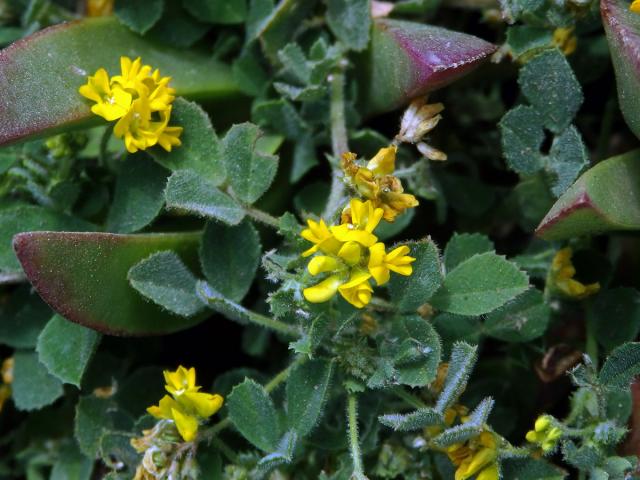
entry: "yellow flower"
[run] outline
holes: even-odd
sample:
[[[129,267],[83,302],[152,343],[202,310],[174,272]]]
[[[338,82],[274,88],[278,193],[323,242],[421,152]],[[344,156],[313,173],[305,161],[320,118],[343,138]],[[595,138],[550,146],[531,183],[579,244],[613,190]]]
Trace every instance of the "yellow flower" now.
[[[357,308],[362,308],[370,302],[373,290],[370,281],[372,276],[379,286],[389,281],[390,271],[409,276],[412,272],[411,264],[415,259],[406,255],[409,251],[408,247],[399,247],[387,254],[384,243],[378,241],[373,232],[382,219],[383,212],[382,208],[375,208],[371,200],[363,202],[357,199],[351,199],[348,214],[342,216],[342,224],[328,227],[322,219],[318,222],[308,220],[308,228],[301,232],[301,236],[315,245],[301,254],[306,257],[319,252],[324,253],[310,259],[306,269],[313,276],[328,274],[326,278],[313,286],[303,289],[303,294],[306,300],[313,303],[321,303],[330,300],[337,292],[348,302]],[[389,168],[384,158],[379,159],[380,168]]]
[[[557,252],[552,262],[547,281],[552,290],[555,290],[568,297],[576,299],[583,299],[598,292],[601,285],[597,282],[586,285],[573,278],[576,274],[576,270],[571,261],[573,253],[571,247],[566,247]]]
[[[572,28],[556,28],[553,33],[553,44],[561,50],[566,57],[571,54],[577,49],[577,38],[574,33],[574,29]]]
[[[203,421],[214,414],[222,407],[223,397],[219,395],[200,392],[201,387],[196,385],[196,373],[194,368],[187,369],[181,366],[174,372],[164,371],[165,388],[171,395],[165,395],[158,404],[150,407],[146,410],[156,418],[172,420],[181,436],[186,442],[190,442],[196,437],[199,425]]]
[[[113,130],[116,137],[124,139],[127,150],[131,153],[146,149],[158,144],[167,151],[171,151],[173,147],[181,145],[180,136],[182,132],[182,127],[169,126],[172,108],[171,104],[175,98],[175,90],[169,86],[170,77],[161,77],[159,70],[143,64],[139,57],[134,60],[124,56],[120,60],[121,73],[110,78],[105,69],[99,69],[79,90],[80,94],[96,103],[91,108],[92,112],[110,121],[118,120]]]
[[[387,283],[390,278],[390,270],[404,276],[408,276],[412,274],[412,268],[411,263],[415,261],[416,259],[407,255],[410,250],[408,246],[400,246],[386,254],[384,243],[377,243],[369,248],[370,255],[368,266],[369,271],[379,286]]]
[[[528,431],[525,438],[529,442],[538,444],[545,454],[546,453],[552,451],[556,446],[558,441],[562,436],[562,430],[556,426],[553,425],[553,418],[548,415],[543,415],[538,417],[534,425],[534,430]]]
[[[369,273],[359,270],[353,270],[348,281],[340,286],[338,290],[345,300],[357,308],[362,308],[370,302],[373,290],[368,281],[371,276]]]
[[[635,0],[631,3],[630,8],[630,10],[635,13],[640,13],[640,0]]]
[[[393,145],[382,149],[363,167],[357,165],[355,154],[348,152],[343,155],[341,165],[344,172],[350,179],[352,185],[359,194],[372,202],[372,206],[377,209],[382,209],[382,216],[386,221],[393,222],[398,214],[409,208],[417,206],[418,202],[413,195],[404,193],[402,185],[399,179],[391,174],[395,171],[395,163],[397,147]],[[348,206],[343,213],[343,217],[349,222],[352,207]]]
[[[107,72],[103,68],[99,68],[93,76],[89,76],[86,84],[80,87],[79,93],[85,97],[97,103],[90,108],[93,113],[102,117],[109,122],[123,117],[130,109],[132,102],[132,95],[119,86],[111,86]]]
[[[483,430],[479,435],[464,442],[452,445],[447,448],[446,452],[450,460],[457,468],[455,474],[455,480],[465,480],[477,474],[476,479],[489,480],[499,480],[499,470],[497,462],[498,450],[497,442],[494,434],[487,430]]]

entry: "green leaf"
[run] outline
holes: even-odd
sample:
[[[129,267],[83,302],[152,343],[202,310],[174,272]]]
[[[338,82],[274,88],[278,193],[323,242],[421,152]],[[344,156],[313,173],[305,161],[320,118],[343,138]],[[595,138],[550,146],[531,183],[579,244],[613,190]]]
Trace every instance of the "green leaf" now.
[[[589,162],[587,152],[581,136],[575,127],[572,125],[559,135],[555,137],[552,143],[546,167],[554,176],[554,183],[552,190],[555,196],[560,196],[571,185],[578,175]]]
[[[454,233],[447,245],[444,252],[444,262],[446,271],[451,271],[459,264],[476,254],[494,251],[494,246],[490,239],[483,234],[475,233],[471,234],[465,233]]]
[[[522,175],[530,175],[541,169],[543,165],[543,159],[540,149],[544,140],[543,118],[533,107],[520,105],[506,113],[499,123],[501,135],[502,149],[509,168]]]
[[[551,309],[544,301],[542,293],[536,289],[531,289],[518,296],[515,300],[488,314],[484,323],[484,332],[488,335],[509,342],[527,342],[543,335],[550,321]]]
[[[625,154],[604,160],[588,170],[560,197],[537,227],[536,234],[546,240],[558,240],[588,234],[594,234],[615,230],[640,230],[640,150],[635,150]]]
[[[123,470],[123,465],[127,465],[127,471],[134,472],[140,461],[140,455],[134,449],[131,444],[132,437],[129,432],[114,432],[107,431],[100,436],[99,454],[102,460],[108,467],[120,470]]]
[[[552,40],[552,32],[546,28],[536,27],[525,25],[520,25],[516,26],[511,26],[507,29],[506,36],[507,42],[514,57],[521,61],[521,57],[525,55],[529,56],[543,49],[549,48],[553,45]]]
[[[337,38],[351,50],[360,51],[364,50],[368,45],[371,26],[371,8],[369,0],[328,0],[326,18],[328,26]]]
[[[334,364],[329,361],[317,359],[307,361],[295,367],[291,372],[286,384],[287,415],[289,426],[301,437],[308,435],[318,423],[322,416],[329,394]]]
[[[76,408],[74,424],[74,435],[82,452],[88,457],[93,459],[98,456],[101,438],[104,433],[113,429],[114,423],[110,411],[115,409],[114,403],[109,399],[100,398],[93,396],[85,396],[79,398]]]
[[[196,278],[176,254],[171,251],[161,251],[154,254],[134,265],[128,272],[127,277],[132,287],[145,297],[172,313],[186,317],[193,316],[202,310],[204,305],[195,294]]]
[[[640,331],[640,292],[634,289],[621,287],[602,291],[595,298],[588,312],[588,319],[592,326],[597,341],[609,351],[626,342],[634,340]]]
[[[390,111],[406,104],[414,98],[447,85],[477,67],[495,51],[495,46],[473,36],[425,24],[391,19],[375,19],[373,23],[369,50],[357,67],[360,114],[372,114]]]
[[[199,21],[191,15],[184,7],[183,2],[176,0],[167,0],[165,4],[164,12],[159,22],[147,33],[146,38],[160,45],[164,49],[166,45],[181,48],[183,52],[185,48],[191,46],[203,37],[210,29],[210,25]]]
[[[529,288],[527,275],[519,270],[517,266],[492,252],[488,252],[481,254],[477,254],[461,263],[446,275],[441,287],[435,294],[431,300],[432,305],[437,309],[452,313],[475,316],[487,313],[503,305]]]
[[[640,56],[639,52],[640,40],[638,33],[640,29],[640,19],[637,14],[629,9],[629,3],[622,0],[603,0],[600,5],[603,22],[605,29],[617,82],[617,89],[620,108],[628,125],[636,136],[640,138],[640,99],[636,94],[640,89]]]
[[[207,114],[197,103],[188,101],[182,98],[175,98],[171,115],[171,125],[179,126],[184,129],[180,138],[182,144],[168,152],[159,148],[148,150],[154,159],[163,166],[173,171],[182,170],[191,170],[200,175],[207,181],[214,185],[218,186],[224,182],[226,176],[223,162],[220,142]]]
[[[465,389],[470,375],[477,358],[477,347],[463,342],[456,342],[452,347],[450,360],[448,364],[447,373],[443,387],[435,407],[436,411],[443,413],[456,402]]]
[[[92,225],[79,219],[34,205],[18,205],[0,210],[0,269],[3,273],[20,272],[21,268],[12,248],[12,238],[19,233],[39,230],[56,231],[70,230],[75,231],[90,231],[96,228]]]
[[[47,28],[21,42],[15,43],[3,51],[0,61],[0,87],[5,99],[11,99],[10,103],[3,103],[2,120],[0,127],[0,145],[38,135],[50,135],[56,132],[93,124],[102,121],[90,112],[90,103],[78,93],[78,88],[99,68],[104,68],[113,75],[119,72],[119,59],[122,54],[134,58],[140,56],[145,63],[160,69],[161,73],[172,77],[171,86],[175,88],[177,95],[201,99],[224,99],[235,98],[239,92],[232,78],[230,68],[205,53],[181,50],[168,46],[159,47],[154,43],[135,34],[113,17],[99,17],[64,23]],[[42,96],[42,92],[47,92],[46,99]]]
[[[28,285],[14,290],[8,299],[8,302],[0,307],[0,343],[15,348],[32,348],[36,346],[39,334],[51,317],[52,311]]]
[[[63,390],[62,383],[48,372],[46,367],[38,361],[38,355],[32,351],[17,351],[14,355],[14,362],[12,390],[12,398],[17,409],[29,411],[39,409],[52,403],[63,395]]]
[[[107,230],[117,233],[133,233],[143,228],[152,222],[160,212],[164,203],[164,190],[168,174],[166,170],[141,153],[140,155],[128,156],[117,178],[113,202],[110,208],[107,220]]]
[[[94,463],[93,459],[88,458],[80,452],[75,442],[69,442],[60,449],[59,455],[52,468],[49,480],[90,480],[94,467]]]
[[[235,225],[241,222],[245,214],[244,210],[233,198],[217,189],[214,184],[208,181],[194,171],[188,170],[182,170],[174,173],[168,180],[165,192],[167,208],[180,209],[199,216],[216,219],[231,225]]]
[[[264,194],[274,180],[278,165],[278,160],[277,156],[263,154],[256,149],[256,143],[261,133],[257,126],[249,123],[243,123],[232,127],[226,135],[223,141],[224,158],[229,181],[235,195],[241,200],[248,203],[253,203]]]
[[[405,432],[421,430],[425,427],[442,424],[444,421],[442,414],[431,408],[422,408],[407,414],[386,414],[378,417],[380,423],[397,431]]]
[[[543,116],[545,126],[555,133],[559,133],[569,126],[583,101],[582,91],[581,87],[564,55],[558,49],[552,49],[544,52],[536,56],[521,68],[518,80],[522,92],[534,108]]]
[[[627,389],[635,376],[640,375],[640,343],[626,343],[613,350],[609,357],[605,360],[599,375],[599,382],[606,387],[615,388]]]
[[[296,31],[313,10],[317,0],[307,0],[303,2],[296,0],[280,0],[274,8],[272,0],[251,1],[247,23],[247,39],[259,41],[267,57],[272,63],[277,64],[277,52],[287,44],[291,42]]]
[[[529,457],[523,458],[506,458],[501,462],[502,474],[503,478],[507,479],[530,480],[562,480],[567,477],[567,473],[561,469],[542,459],[536,459]]]
[[[460,443],[478,435],[481,433],[494,405],[494,400],[489,397],[482,400],[474,410],[470,413],[469,418],[465,423],[449,428],[432,439],[432,443],[438,447],[443,448],[456,443]]]
[[[393,361],[396,370],[393,380],[394,384],[402,384],[414,387],[422,387],[432,382],[436,377],[438,365],[441,359],[441,348],[440,339],[430,323],[416,315],[398,318],[393,322],[392,331],[396,346]]]
[[[253,282],[260,261],[261,253],[260,237],[250,221],[245,221],[236,226],[228,226],[212,222],[208,223],[204,232],[200,250],[200,258],[203,271],[210,285],[225,297],[237,302],[241,301],[247,293]]]
[[[268,453],[276,450],[279,442],[280,432],[276,411],[272,401],[268,394],[262,386],[250,379],[245,379],[242,383],[234,387],[227,400],[227,405],[230,420],[240,433],[251,443],[258,448]]]
[[[138,0],[134,1],[122,0],[115,0],[114,12],[120,21],[136,33],[143,34],[149,30],[161,17],[164,5],[164,0]]]
[[[39,355],[39,359],[47,368],[49,372],[63,382],[72,384],[80,388],[83,375],[101,339],[101,335],[93,330],[71,322],[55,314],[43,330],[38,339],[37,351]]]
[[[132,288],[127,280],[127,273],[132,266],[155,252],[163,250],[173,250],[190,266],[197,265],[197,250],[201,236],[199,232],[194,233],[118,235],[104,233],[33,232],[17,235],[14,240],[14,247],[27,277],[41,297],[55,310],[66,318],[80,324],[109,334],[134,335],[163,334],[187,328],[199,322],[201,318],[187,319],[167,313],[143,298]]]
[[[442,280],[441,268],[438,249],[432,240],[408,242],[407,246],[411,249],[409,255],[417,259],[413,264],[413,273],[409,276],[401,276],[393,273],[389,286],[390,293],[392,301],[399,310],[405,312],[414,312],[421,306],[429,301],[436,290],[440,287]]]
[[[183,7],[196,18],[202,21],[215,24],[236,24],[241,23],[246,19],[247,13],[247,0],[183,0]]]

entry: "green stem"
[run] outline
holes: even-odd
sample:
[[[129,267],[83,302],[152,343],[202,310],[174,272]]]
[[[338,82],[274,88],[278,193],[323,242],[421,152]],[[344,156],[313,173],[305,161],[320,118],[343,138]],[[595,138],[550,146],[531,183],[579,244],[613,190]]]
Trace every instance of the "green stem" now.
[[[355,394],[349,393],[347,401],[347,413],[350,449],[354,468],[352,478],[356,480],[364,480],[368,478],[364,474],[360,448],[358,435],[357,412],[357,399]]]
[[[244,208],[247,215],[253,219],[263,224],[273,228],[277,230],[279,227],[279,220],[275,217],[266,212],[263,211],[250,206],[245,206]]]
[[[614,115],[616,111],[617,101],[617,96],[614,91],[612,94],[607,102],[606,102],[602,118],[601,126],[596,147],[595,159],[598,161],[603,160],[607,153],[611,136],[611,133],[613,125]]]
[[[247,310],[248,314],[248,319],[253,323],[260,326],[271,329],[286,336],[299,338],[300,334],[299,331],[293,326],[276,319]]]
[[[403,400],[408,404],[417,409],[427,408],[427,405],[418,397],[408,392],[402,387],[398,386],[399,387],[394,387],[391,391],[395,396]]]
[[[345,84],[345,76],[342,71],[338,71],[331,75],[330,84],[330,90],[331,94],[330,103],[330,115],[332,151],[334,159],[339,160],[342,154],[348,151],[348,141],[345,117],[344,94]],[[344,192],[345,186],[343,180],[343,176],[339,165],[332,165],[332,176],[330,192],[325,209],[322,217],[329,220],[334,216],[341,206],[343,202]]]
[[[588,317],[586,320],[586,339],[585,350],[587,354],[591,359],[596,370],[598,369],[598,345],[596,337],[592,323]]]
[[[238,464],[239,460],[237,456],[233,450],[223,441],[219,438],[212,438],[211,442],[213,446],[217,448],[232,464]]]

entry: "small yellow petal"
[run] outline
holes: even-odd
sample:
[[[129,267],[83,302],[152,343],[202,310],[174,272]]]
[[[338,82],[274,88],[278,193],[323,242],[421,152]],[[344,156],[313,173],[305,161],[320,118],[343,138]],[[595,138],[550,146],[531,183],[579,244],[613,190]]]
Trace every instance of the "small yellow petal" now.
[[[223,397],[219,395],[200,392],[187,392],[182,396],[180,397],[180,401],[186,400],[184,405],[188,405],[191,409],[195,410],[200,417],[207,418],[216,413],[223,405]]]
[[[378,175],[389,175],[393,173],[395,169],[395,160],[396,158],[397,146],[393,145],[392,146],[380,149],[376,155],[371,159],[367,165],[367,168]]]
[[[306,300],[312,303],[320,303],[325,302],[332,298],[337,291],[339,286],[343,283],[342,279],[337,275],[332,275],[323,281],[312,287],[307,288],[303,290],[303,294]]]
[[[174,408],[172,411],[172,416],[179,433],[186,442],[192,441],[196,436],[198,429],[198,422],[196,418],[192,416],[183,413],[179,410]]]
[[[335,258],[327,256],[316,256],[311,259],[307,267],[310,274],[314,276],[324,272],[335,271],[339,266],[339,262]]]

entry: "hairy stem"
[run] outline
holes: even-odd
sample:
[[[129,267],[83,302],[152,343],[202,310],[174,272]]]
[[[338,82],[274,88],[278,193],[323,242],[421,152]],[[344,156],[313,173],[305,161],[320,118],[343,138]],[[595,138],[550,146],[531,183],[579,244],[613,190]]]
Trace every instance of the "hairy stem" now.
[[[247,215],[253,219],[263,224],[273,228],[277,230],[279,227],[279,220],[275,217],[268,213],[250,206],[245,206],[244,208]]]
[[[330,89],[331,93],[330,104],[330,113],[331,135],[332,152],[334,159],[339,160],[342,154],[348,151],[348,141],[345,117],[344,92],[345,84],[345,75],[341,70],[332,74],[330,81]],[[332,165],[332,176],[330,192],[323,216],[327,220],[331,219],[336,213],[342,204],[344,195],[344,186],[342,173],[338,165]]]
[[[350,451],[354,468],[352,478],[356,480],[366,480],[367,478],[364,473],[359,442],[357,418],[357,399],[355,394],[349,393],[347,401],[347,415],[349,434]]]

